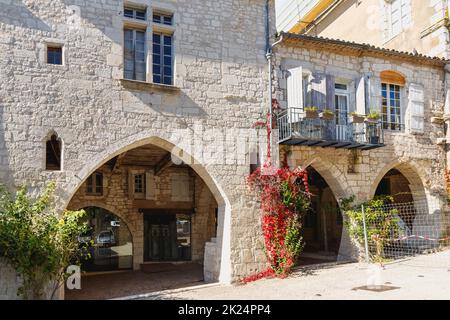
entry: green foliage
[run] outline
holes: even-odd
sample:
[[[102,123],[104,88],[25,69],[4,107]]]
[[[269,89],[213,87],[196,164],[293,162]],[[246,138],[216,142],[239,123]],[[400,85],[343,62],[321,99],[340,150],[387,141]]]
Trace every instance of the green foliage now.
[[[305,112],[316,112],[318,111],[318,107],[312,106],[308,107],[306,107],[304,108]]]
[[[26,187],[19,188],[14,196],[4,188],[0,188],[0,255],[13,267],[24,281],[18,293],[25,299],[39,299],[43,298],[45,288],[53,281],[56,283],[53,294],[64,279],[66,275],[64,270],[68,265],[79,261],[83,251],[78,242],[78,236],[87,231],[87,224],[82,222],[85,216],[85,211],[66,211],[59,217],[51,207],[51,201],[55,188],[55,183],[50,183],[42,194],[35,199],[31,199]]]
[[[365,217],[367,236],[371,261],[381,263],[385,261],[384,250],[387,240],[393,237],[397,237],[400,232],[398,209],[387,209],[385,205],[393,202],[392,196],[378,197],[364,204],[364,217],[361,206],[354,208],[351,206],[355,197],[341,200],[342,206],[348,218],[345,225],[349,232],[350,236],[356,240],[363,247],[365,243],[364,234],[364,225],[363,221]]]
[[[321,112],[325,115],[334,116],[335,114],[335,112],[330,109],[326,109]]]
[[[285,240],[286,249],[289,254],[296,259],[301,253],[303,249],[304,245],[303,239],[301,233],[302,226],[299,220],[299,217],[295,216],[287,221],[286,235]]]
[[[380,114],[379,112],[375,110],[371,110],[369,114],[367,116],[368,119],[376,120],[380,119]]]

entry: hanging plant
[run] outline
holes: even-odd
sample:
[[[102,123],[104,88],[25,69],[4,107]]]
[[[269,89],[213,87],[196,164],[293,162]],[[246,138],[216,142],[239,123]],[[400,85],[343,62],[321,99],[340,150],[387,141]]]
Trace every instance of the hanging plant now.
[[[310,205],[310,195],[307,172],[299,169],[291,170],[288,166],[285,158],[282,167],[279,168],[272,165],[270,157],[270,129],[266,125],[268,137],[268,161],[261,167],[260,167],[247,177],[247,183],[251,191],[256,193],[260,198],[261,209],[263,213],[262,222],[262,228],[264,240],[266,256],[270,265],[269,269],[264,271],[259,274],[241,280],[241,283],[246,283],[271,276],[286,277],[290,272],[303,248],[303,242],[300,234],[302,217],[306,212]]]

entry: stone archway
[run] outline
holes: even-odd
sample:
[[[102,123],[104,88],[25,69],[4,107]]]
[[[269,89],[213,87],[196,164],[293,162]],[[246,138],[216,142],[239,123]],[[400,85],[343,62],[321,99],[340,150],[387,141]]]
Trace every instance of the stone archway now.
[[[121,155],[135,149],[150,145],[161,149],[172,155],[171,160],[175,161],[180,160],[196,173],[207,187],[217,203],[217,230],[216,241],[207,244],[204,263],[204,272],[206,280],[218,280],[224,283],[229,283],[231,279],[230,243],[231,213],[230,205],[223,190],[211,173],[210,167],[201,163],[188,153],[167,140],[154,136],[144,138],[138,138],[132,142],[128,139],[119,142],[112,146],[107,148],[99,154],[94,155],[77,175],[78,181],[72,181],[72,192],[66,206],[68,207],[78,191],[92,174]],[[136,224],[138,220],[131,221],[125,218],[133,231],[135,240],[142,237],[143,227]],[[138,248],[136,251],[140,255],[139,250],[143,250]],[[142,261],[136,260],[135,265]]]
[[[397,171],[403,176],[404,176],[409,183],[408,187],[411,193],[412,200],[417,203],[421,202],[425,203],[429,202],[429,196],[428,196],[423,182],[424,180],[415,164],[411,162],[403,162],[395,160],[390,163],[386,164],[380,171],[376,177],[371,184],[369,194],[369,199],[372,199],[376,194],[380,184],[387,174],[393,170]]]
[[[311,193],[311,206],[304,218],[302,231],[305,244],[303,256],[301,256],[300,263],[302,263],[302,258],[312,258],[316,257],[318,261],[336,261],[338,256],[342,238],[343,226],[343,220],[338,201],[333,192],[329,184],[323,176],[312,165],[307,167],[309,188]]]

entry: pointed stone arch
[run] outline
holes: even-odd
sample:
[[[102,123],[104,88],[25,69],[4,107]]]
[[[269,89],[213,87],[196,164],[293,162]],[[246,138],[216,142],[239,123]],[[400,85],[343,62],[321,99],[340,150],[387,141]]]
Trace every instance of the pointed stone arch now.
[[[418,165],[411,161],[406,162],[398,160],[394,160],[384,166],[373,181],[372,181],[369,193],[370,200],[374,197],[377,189],[381,181],[390,170],[396,169],[408,180],[410,189],[415,202],[423,202],[427,200],[427,194],[425,189],[424,176],[423,178],[419,169]]]
[[[352,195],[347,191],[351,190],[345,178],[339,180],[338,176],[344,177],[336,166],[327,161],[319,157],[315,157],[304,162],[302,168],[312,167],[325,179],[334,195],[339,204],[339,199],[346,198]]]
[[[213,278],[209,278],[206,280],[218,280],[223,283],[230,283],[232,279],[231,258],[231,205],[222,187],[221,187],[213,173],[214,167],[203,163],[181,148],[177,146],[182,144],[183,141],[171,141],[171,137],[162,137],[158,135],[146,135],[144,132],[136,135],[128,137],[104,148],[103,151],[93,154],[87,162],[79,171],[75,173],[74,178],[70,181],[67,194],[62,197],[63,203],[63,207],[66,208],[75,194],[90,175],[113,158],[130,150],[147,145],[154,145],[171,153],[175,162],[180,159],[186,164],[189,165],[196,174],[200,177],[211,192],[218,205],[217,218],[217,241],[207,246],[213,247],[212,252],[214,259],[211,263],[207,263],[206,258],[204,267],[206,279],[206,274],[214,274]],[[211,253],[204,255],[211,257]]]

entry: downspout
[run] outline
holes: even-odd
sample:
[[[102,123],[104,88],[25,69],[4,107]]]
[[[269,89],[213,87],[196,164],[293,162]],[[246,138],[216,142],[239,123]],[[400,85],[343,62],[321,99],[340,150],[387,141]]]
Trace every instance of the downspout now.
[[[266,56],[268,63],[268,74],[269,78],[268,85],[268,98],[269,107],[268,105],[269,115],[269,133],[268,137],[269,141],[268,142],[271,147],[272,138],[273,118],[273,102],[272,104],[273,97],[272,88],[273,84],[272,80],[273,72],[272,64],[273,54],[273,48],[284,40],[282,35],[280,39],[271,45],[270,42],[270,6],[269,4],[270,0],[266,0]]]

